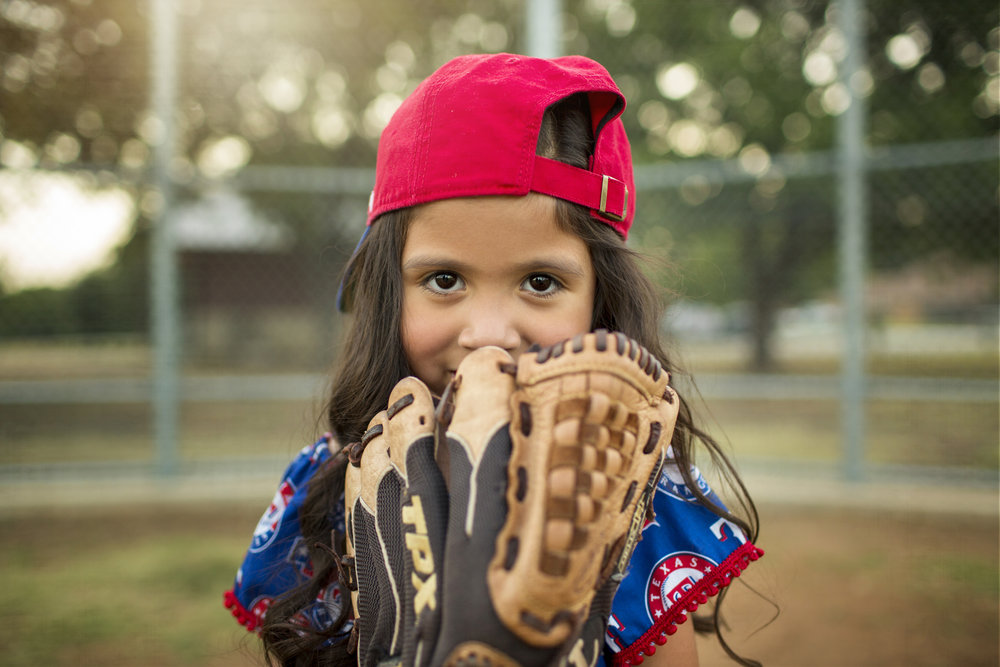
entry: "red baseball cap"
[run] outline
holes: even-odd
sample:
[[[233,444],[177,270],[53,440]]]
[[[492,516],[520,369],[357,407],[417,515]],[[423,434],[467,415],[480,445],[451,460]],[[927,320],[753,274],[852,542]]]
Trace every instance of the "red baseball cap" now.
[[[620,118],[626,100],[603,65],[582,56],[543,59],[509,54],[463,55],[450,61],[424,80],[400,106],[382,133],[377,156],[375,185],[369,207],[368,225],[385,212],[442,199],[488,195],[522,195],[535,191],[579,204],[626,237],[634,217],[634,186],[630,147]],[[588,93],[596,147],[587,170],[535,154],[543,113],[548,106],[576,93]]]
[[[491,195],[524,195],[533,191],[573,202],[590,209],[592,215],[615,229],[625,239],[633,221],[635,196],[630,146],[620,116],[626,105],[623,95],[603,65],[582,56],[543,59],[503,53],[460,56],[448,62],[422,82],[398,108],[381,135],[376,162],[376,174],[363,241],[373,223],[386,212],[443,199]],[[588,94],[595,147],[586,169],[535,154],[545,108],[576,93]],[[349,281],[351,270],[350,261],[337,295],[339,309],[350,309]]]

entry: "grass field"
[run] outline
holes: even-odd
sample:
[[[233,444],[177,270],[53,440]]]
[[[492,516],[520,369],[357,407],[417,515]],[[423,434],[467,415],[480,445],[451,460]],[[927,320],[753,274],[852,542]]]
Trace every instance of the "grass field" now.
[[[0,380],[37,380],[75,378],[148,377],[152,367],[151,350],[141,337],[130,336],[121,338],[67,339],[29,339],[0,341]],[[867,355],[867,369],[871,374],[939,377],[996,378],[1000,362],[996,329],[983,328],[975,344],[949,345],[947,335],[929,351],[926,344],[910,353],[898,347],[872,346]],[[706,340],[692,339],[677,344],[670,351],[687,369],[696,374],[709,372],[734,373],[747,370],[748,346],[745,340]],[[827,341],[819,351],[802,347],[802,340],[776,349],[776,372],[796,374],[833,374],[839,372],[839,356]],[[285,364],[267,364],[267,359],[253,359],[256,372],[310,372],[318,370],[311,366],[290,367]],[[185,363],[185,372],[197,374],[235,371],[215,364]]]
[[[0,463],[61,463],[77,461],[139,461],[153,458],[151,431],[152,415],[148,405],[139,404],[46,405],[0,405]],[[1000,430],[1000,414],[995,404],[950,402],[938,404],[872,401],[868,410],[868,461],[875,462],[996,469],[998,463],[997,435]],[[179,433],[181,457],[192,460],[238,456],[288,456],[310,441],[319,430],[319,405],[307,401],[185,403],[182,407]],[[817,401],[715,400],[706,411],[707,422],[715,433],[728,442],[739,459],[760,458],[832,463],[838,460],[841,444],[839,407],[835,401]]]
[[[773,666],[995,666],[998,660],[997,516],[973,517],[763,506],[761,541],[767,555],[743,575],[726,601],[729,641],[741,652]],[[261,664],[255,642],[222,607],[222,591],[229,587],[262,507],[262,503],[206,505],[135,505],[130,507],[53,509],[0,518],[0,607],[5,630],[0,641],[5,666],[129,665],[211,667]],[[704,667],[731,664],[708,638],[699,644]]]
[[[747,573],[727,600],[728,635],[735,648],[770,665],[837,667],[841,665],[996,666],[998,662],[998,526],[996,513],[975,516],[879,511],[876,503],[865,509],[840,510],[771,504],[762,507],[764,558]],[[112,665],[220,667],[260,664],[255,642],[222,608],[222,591],[228,588],[271,490],[252,503],[67,505],[34,511],[0,509],[0,612],[6,631],[0,637],[0,665]],[[0,465],[152,460],[151,413],[148,404],[99,403],[0,406]],[[871,462],[971,467],[990,472],[997,471],[999,419],[996,403],[870,402],[866,458]],[[183,403],[179,425],[180,455],[186,460],[265,456],[287,459],[319,432],[320,396],[313,400]],[[841,448],[839,407],[835,401],[712,400],[704,411],[709,429],[727,443],[739,461],[768,460],[835,463]],[[128,343],[72,349],[68,346],[4,346],[0,352],[0,380],[148,376],[148,353],[140,344]],[[873,358],[871,367],[887,374],[983,378],[996,378],[996,352],[926,356],[908,362],[895,357]],[[835,360],[812,358],[782,362],[789,373],[834,373]],[[732,357],[707,355],[694,358],[694,371],[731,372],[739,367]],[[700,644],[703,666],[730,664],[708,639]]]
[[[149,404],[102,403],[97,395],[92,404],[0,404],[0,464],[93,461],[148,461],[152,459],[152,414]],[[1000,431],[1000,413],[995,402],[906,402],[875,400],[868,402],[866,454],[868,462],[996,469],[1000,462],[997,444]],[[833,400],[770,401],[762,399],[709,401],[707,406],[696,406],[714,435],[730,444],[737,458],[834,463],[839,459],[842,442],[839,404]],[[288,456],[320,433],[321,395],[308,400],[237,402],[183,402],[178,427],[180,457],[190,460],[236,456]],[[149,375],[149,351],[139,340],[112,341],[4,342],[0,349],[0,380],[79,378],[141,378]],[[869,365],[873,373],[930,377],[997,378],[998,351],[991,343],[958,350],[949,348],[907,356],[897,353],[872,353]],[[694,373],[738,371],[745,362],[745,351],[740,345],[707,343],[688,345],[685,363]],[[800,353],[779,358],[780,370],[792,374],[836,374],[836,356]],[[184,373],[199,375],[218,373],[219,369],[190,367]]]

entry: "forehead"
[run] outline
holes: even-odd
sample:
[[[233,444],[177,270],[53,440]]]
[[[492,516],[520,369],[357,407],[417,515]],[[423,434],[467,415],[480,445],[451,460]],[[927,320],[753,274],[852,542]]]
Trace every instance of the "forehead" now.
[[[555,200],[545,195],[532,193],[525,196],[489,196],[441,200],[417,207],[410,222],[403,254],[403,263],[424,257],[447,256],[481,264],[509,263],[516,260],[527,261],[534,257],[539,259],[561,257],[585,263],[589,269],[589,252],[584,242],[572,232],[562,229],[557,221]]]

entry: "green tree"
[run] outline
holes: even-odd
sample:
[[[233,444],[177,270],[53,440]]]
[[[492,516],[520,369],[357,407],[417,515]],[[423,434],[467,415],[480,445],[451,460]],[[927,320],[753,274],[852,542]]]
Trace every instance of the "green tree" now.
[[[755,353],[751,364],[764,370],[774,363],[769,344],[778,307],[817,293],[816,267],[832,267],[835,249],[833,179],[793,181],[773,169],[774,156],[828,152],[835,148],[836,118],[844,109],[844,88],[837,78],[845,50],[834,3],[793,0],[755,0],[743,2],[622,2],[583,0],[571,3],[570,48],[605,62],[631,99],[625,118],[639,163],[692,162],[696,171],[679,189],[653,196],[640,205],[639,235],[652,238],[652,251],[668,251],[678,265],[695,264],[695,274],[684,279],[683,291],[701,298],[750,301]],[[989,137],[997,135],[998,10],[994,1],[978,0],[948,6],[932,0],[870,0],[865,9],[867,68],[857,83],[869,108],[868,141],[871,146]],[[872,175],[872,266],[895,267],[946,247],[957,256],[995,261],[997,248],[996,164],[988,161],[964,167],[949,188],[930,170],[908,172],[909,184],[896,172]],[[754,184],[718,186],[697,173],[704,160],[730,160],[761,179]],[[690,255],[692,247],[708,252],[710,260]],[[717,244],[709,248],[695,239],[705,235]]]
[[[833,266],[834,222],[831,179],[791,180],[773,169],[774,156],[832,151],[845,93],[836,78],[844,55],[834,4],[813,0],[680,1],[644,0],[565,0],[566,52],[587,54],[606,64],[631,100],[625,118],[638,164],[729,160],[759,179],[720,187],[698,173],[670,192],[643,192],[635,238],[669,250],[675,263],[694,266],[684,290],[707,299],[752,301],[758,367],[770,365],[769,341],[778,307],[815,294],[831,278],[820,271]],[[400,100],[427,74],[450,57],[465,52],[519,50],[523,1],[460,0],[366,3],[356,0],[247,0],[241,3],[179,2],[178,156],[171,170],[185,197],[250,165],[372,167],[379,130]],[[162,133],[147,109],[150,84],[148,4],[115,0],[16,0],[0,5],[0,126],[5,166],[108,169],[142,186],[151,153]],[[867,0],[868,68],[857,83],[866,95],[871,146],[995,136],[998,129],[998,10],[993,0],[973,0],[945,5],[935,0]],[[935,187],[908,186],[885,175],[873,182],[872,266],[892,268],[939,250],[945,238],[955,256],[996,260],[995,163],[964,169],[950,189],[931,171],[919,175]],[[335,265],[344,259],[358,233],[360,202],[344,195],[315,198],[310,208],[299,194],[256,192],[256,204],[290,223],[302,249],[338,248],[327,255]],[[112,282],[136,278],[129,270],[92,278],[83,291],[122,299]],[[951,234],[957,220],[966,233]]]

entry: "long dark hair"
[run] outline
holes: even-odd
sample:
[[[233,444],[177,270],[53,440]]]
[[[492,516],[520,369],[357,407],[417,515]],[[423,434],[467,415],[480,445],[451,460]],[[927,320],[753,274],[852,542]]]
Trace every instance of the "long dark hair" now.
[[[326,410],[330,428],[341,447],[360,439],[370,419],[385,406],[394,384],[410,373],[403,351],[400,324],[402,300],[401,261],[411,210],[405,209],[384,214],[373,224],[345,271],[344,293],[354,317],[335,371]],[[288,592],[269,608],[260,633],[270,662],[286,665],[323,665],[354,664],[343,643],[330,645],[346,619],[349,591],[341,590],[342,616],[326,630],[309,630],[292,619],[338,577],[336,553],[342,553],[341,537],[333,534],[332,509],[342,500],[345,456],[336,456],[312,480],[299,516],[303,535],[312,548],[314,577]],[[664,304],[657,289],[640,269],[642,257],[627,247],[616,231],[579,206],[558,199],[556,211],[558,225],[578,235],[588,246],[596,277],[592,327],[623,332],[648,349],[672,374],[679,371],[661,345],[659,324]],[[704,507],[742,527],[752,541],[757,538],[758,520],[755,506],[724,451],[712,437],[695,425],[689,404],[682,396],[679,415],[671,443],[677,465],[687,485]],[[585,94],[576,94],[547,109],[536,152],[584,168],[593,145],[588,99]],[[713,504],[699,489],[690,472],[699,443],[733,489],[743,517]],[[724,589],[710,619],[696,619],[696,629],[715,632],[727,653],[741,664],[757,664],[737,656],[722,639],[718,617]]]

